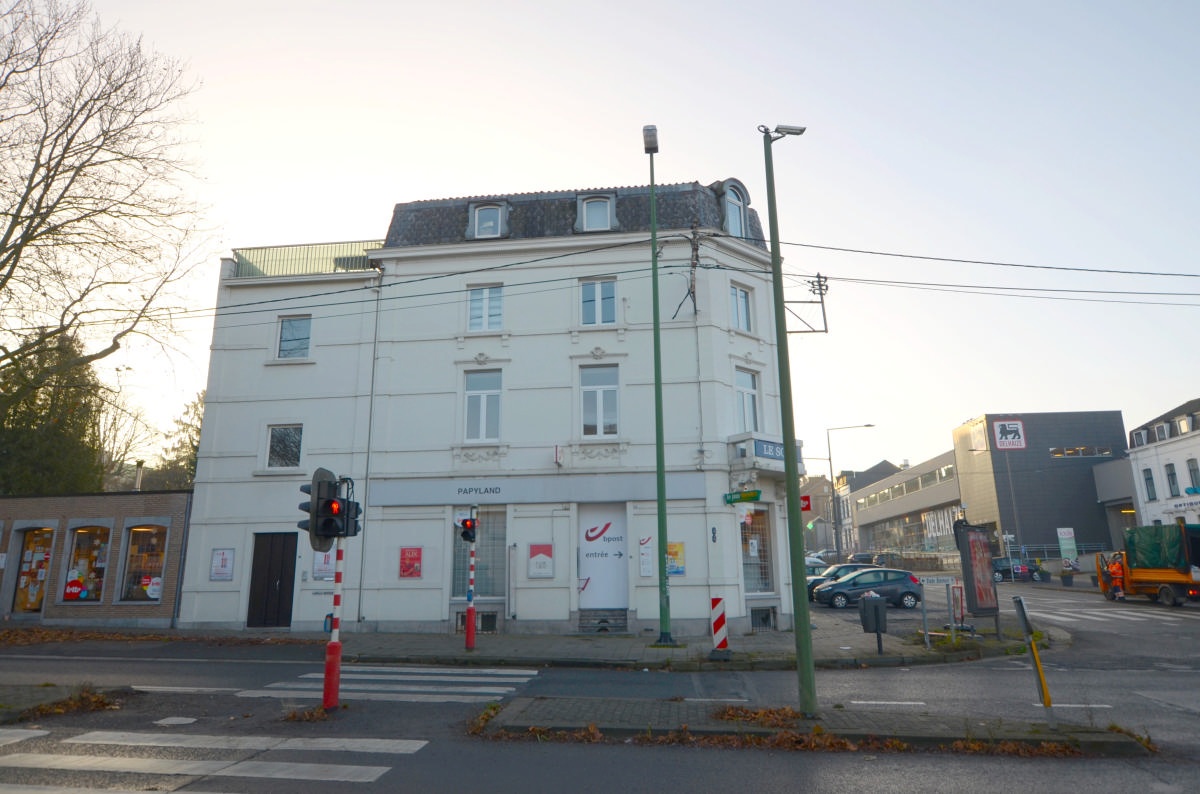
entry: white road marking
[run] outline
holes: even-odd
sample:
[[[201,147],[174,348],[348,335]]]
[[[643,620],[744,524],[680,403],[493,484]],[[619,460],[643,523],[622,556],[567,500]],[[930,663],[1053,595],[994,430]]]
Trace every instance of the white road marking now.
[[[515,687],[497,686],[428,686],[397,684],[346,684],[344,679],[339,689],[343,691],[366,692],[381,692],[458,693],[502,696],[515,691]],[[268,684],[266,688],[291,688],[320,690],[324,688],[322,682],[297,681],[299,682],[279,682]]]
[[[260,750],[282,749],[287,750],[333,750],[378,753],[407,754],[415,753],[426,745],[428,741],[361,738],[292,738],[268,736],[233,736],[175,733],[153,733],[118,731],[93,731],[62,740],[67,743],[196,748],[211,749]]]
[[[25,729],[4,728],[0,730],[0,746],[11,744],[33,738],[49,735],[49,731]]]
[[[17,784],[0,784],[0,792],[7,794],[95,794],[95,788],[81,788],[57,786],[48,786]],[[105,789],[106,794],[145,794],[144,790],[112,789]],[[189,794],[218,794],[215,792],[193,791],[189,789]]]
[[[447,674],[460,677],[482,675],[517,676],[532,678],[537,676],[540,671],[536,669],[512,668],[475,668],[396,666],[375,666],[343,665],[342,670],[344,675],[347,671],[358,673],[366,672],[377,673],[396,673],[421,675],[438,674]]]
[[[224,777],[252,777],[282,779],[298,779],[337,782],[374,782],[389,771],[391,767],[249,761],[235,762],[216,760],[191,760],[67,755],[55,754],[14,754],[0,757],[0,766],[9,767],[146,774],[219,776]]]
[[[185,686],[164,686],[142,685],[133,685],[131,688],[136,691],[151,693],[190,694],[215,694],[233,692],[239,691],[237,688],[183,687]]]
[[[850,704],[857,705],[891,705],[914,706],[923,706],[928,705],[922,701],[860,701],[852,700]]]
[[[434,695],[415,693],[340,691],[340,700],[396,701],[438,703],[448,702],[467,703],[489,703],[498,700],[498,696],[442,694]],[[266,689],[264,690],[242,690],[237,693],[237,697],[252,698],[283,698],[320,700],[323,696],[323,692],[317,689],[310,690]]]
[[[1053,703],[1051,708],[1062,708],[1099,709],[1110,709],[1114,707],[1107,704],[1075,704]],[[1033,703],[1032,706],[1039,708],[1045,708],[1044,704],[1040,703]]]

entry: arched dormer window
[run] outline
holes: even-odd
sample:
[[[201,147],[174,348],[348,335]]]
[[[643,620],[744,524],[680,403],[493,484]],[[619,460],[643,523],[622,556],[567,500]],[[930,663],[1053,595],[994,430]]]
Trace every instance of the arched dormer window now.
[[[577,196],[577,211],[574,232],[583,233],[617,230],[615,207],[617,197],[613,194],[593,194]]]
[[[471,202],[469,206],[469,221],[465,239],[494,239],[508,236],[509,232],[508,219],[508,205],[503,202]]]
[[[732,237],[744,237],[747,226],[746,221],[746,198],[737,187],[728,186],[724,194],[725,230]]]

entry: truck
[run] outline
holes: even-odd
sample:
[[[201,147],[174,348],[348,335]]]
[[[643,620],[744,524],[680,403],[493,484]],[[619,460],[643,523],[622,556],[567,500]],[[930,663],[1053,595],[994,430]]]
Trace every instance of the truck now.
[[[1169,606],[1179,606],[1186,600],[1200,600],[1200,524],[1186,524],[1181,521],[1177,523],[1127,528],[1124,532],[1124,548],[1106,555],[1102,552],[1096,554],[1096,567],[1101,591],[1109,601],[1118,597],[1108,566],[1115,559],[1121,562],[1124,570],[1123,595],[1144,595],[1152,601]]]

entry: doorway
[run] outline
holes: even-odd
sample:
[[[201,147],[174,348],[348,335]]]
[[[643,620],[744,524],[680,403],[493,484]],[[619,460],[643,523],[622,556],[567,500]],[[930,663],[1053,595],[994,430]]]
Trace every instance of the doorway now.
[[[247,618],[247,628],[271,627],[290,627],[292,612],[296,563],[297,535],[293,533],[260,533],[255,536]]]

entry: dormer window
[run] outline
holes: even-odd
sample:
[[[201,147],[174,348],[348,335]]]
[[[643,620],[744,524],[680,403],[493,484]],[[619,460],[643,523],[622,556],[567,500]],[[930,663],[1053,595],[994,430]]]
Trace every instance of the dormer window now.
[[[497,202],[480,202],[469,204],[469,224],[465,235],[467,239],[494,239],[508,236],[509,232],[508,223],[508,208],[506,204]]]
[[[576,233],[583,233],[603,231],[611,231],[617,228],[615,208],[616,203],[615,195],[611,194],[581,196],[577,197],[577,208],[575,228]]]
[[[744,237],[746,226],[745,219],[746,203],[745,198],[737,188],[729,187],[725,193],[725,229],[731,237]]]

